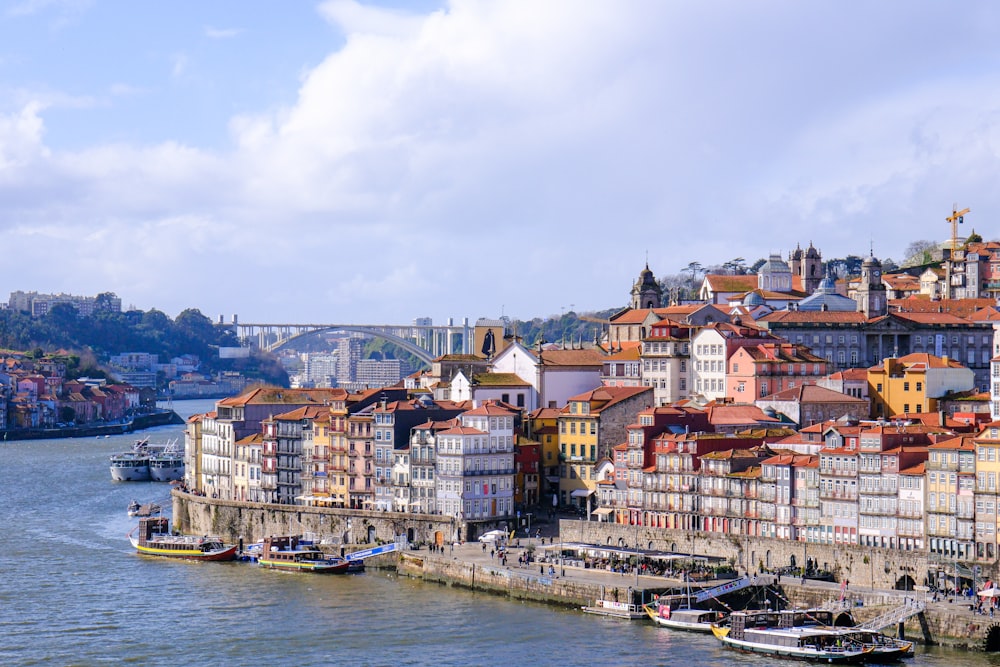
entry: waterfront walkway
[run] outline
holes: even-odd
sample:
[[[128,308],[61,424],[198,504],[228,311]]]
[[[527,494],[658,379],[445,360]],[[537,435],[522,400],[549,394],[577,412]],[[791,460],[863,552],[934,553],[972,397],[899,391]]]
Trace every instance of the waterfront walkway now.
[[[996,623],[1000,624],[1000,610],[995,618],[974,612],[970,607],[973,600],[967,597],[933,599],[927,592],[874,589],[853,584],[843,588],[840,583],[785,576],[780,577],[758,576],[757,585],[776,584],[791,599],[798,602],[792,606],[825,606],[851,611],[857,618],[874,617],[890,609],[916,605],[923,607],[929,617],[937,619],[935,640],[941,641],[940,631],[954,638],[966,637],[978,645],[982,640],[978,638]],[[595,590],[642,591],[637,598],[649,602],[654,594],[669,588],[680,589],[685,586],[683,581],[673,578],[624,572],[582,567],[579,561],[572,560],[518,565],[518,557],[534,545],[536,556],[543,553],[542,547],[559,546],[558,537],[515,539],[510,546],[506,565],[489,553],[494,545],[487,543],[486,549],[478,542],[445,546],[441,552],[430,552],[425,548],[410,553],[420,557],[459,561],[486,569],[508,571],[510,576],[541,583],[562,581],[592,586]],[[699,587],[708,587],[728,580],[698,582]],[[555,572],[549,576],[550,564]]]

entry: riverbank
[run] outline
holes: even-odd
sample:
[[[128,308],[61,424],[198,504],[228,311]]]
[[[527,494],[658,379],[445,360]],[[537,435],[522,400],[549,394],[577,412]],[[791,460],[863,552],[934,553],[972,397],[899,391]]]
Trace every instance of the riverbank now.
[[[540,539],[521,539],[519,547],[511,548],[505,565],[478,543],[448,545],[440,551],[412,550],[400,553],[396,568],[400,575],[444,585],[491,593],[517,600],[527,600],[563,607],[579,608],[607,601],[610,607],[641,609],[641,605],[667,590],[683,588],[683,582],[665,577],[618,573],[577,566],[575,561],[556,562],[550,575],[547,562],[519,565],[519,557],[528,550],[539,551]],[[816,607],[835,605],[851,613],[857,622],[864,622],[915,600],[925,605],[925,617],[932,644],[968,651],[1000,650],[1000,616],[995,619],[972,612],[967,602],[940,600],[936,602],[910,591],[851,588],[840,603],[841,584],[787,577],[779,579],[762,576],[750,599],[777,601],[783,606]],[[926,636],[917,616],[903,624],[906,638],[923,643]],[[894,626],[882,630],[895,635],[898,629]],[[703,582],[706,587],[717,585],[720,581]]]
[[[46,429],[12,429],[1,431],[0,439],[11,441],[18,440],[28,440],[85,437],[97,437],[123,434],[155,427],[173,424],[185,424],[184,420],[172,410],[165,410],[157,409],[156,412],[137,415],[121,422],[82,425],[78,426]]]

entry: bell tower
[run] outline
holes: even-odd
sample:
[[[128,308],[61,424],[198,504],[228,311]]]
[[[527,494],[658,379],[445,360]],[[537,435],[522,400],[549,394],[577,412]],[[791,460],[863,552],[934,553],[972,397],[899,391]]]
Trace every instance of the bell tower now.
[[[633,309],[645,309],[660,308],[662,300],[662,291],[647,263],[645,267],[640,273],[638,278],[631,291],[631,296],[630,307]]]

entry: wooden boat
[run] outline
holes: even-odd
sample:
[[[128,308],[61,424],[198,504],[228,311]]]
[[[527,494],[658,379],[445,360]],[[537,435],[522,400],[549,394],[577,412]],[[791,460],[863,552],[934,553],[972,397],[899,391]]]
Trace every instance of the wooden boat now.
[[[736,612],[730,614],[728,627],[712,624],[713,635],[728,647],[747,652],[825,663],[861,663],[871,658],[875,647],[871,645],[866,645],[851,636],[852,629],[837,628],[829,626],[791,626],[757,625],[758,620],[765,620],[770,615]]]
[[[264,540],[263,548],[258,556],[257,561],[260,566],[265,568],[289,571],[337,574],[346,573],[350,567],[350,562],[342,558],[336,557],[328,557],[319,547],[312,543],[301,543],[297,536],[283,536],[279,537],[269,537]]]
[[[847,628],[850,637],[864,646],[872,646],[873,650],[866,661],[876,663],[882,663],[897,660],[913,656],[914,650],[914,642],[893,638],[876,631],[854,628]]]
[[[724,615],[721,611],[689,608],[671,609],[671,605],[654,602],[642,606],[646,613],[657,625],[671,629],[705,633],[712,633],[712,624],[720,622]]]
[[[140,554],[200,561],[226,561],[235,560],[237,553],[237,545],[225,545],[219,537],[178,535],[169,531],[169,520],[165,517],[141,517],[139,524],[128,535],[130,541]]]
[[[139,504],[137,500],[132,499],[127,508],[127,514],[131,517],[148,517],[160,513],[162,509],[160,505],[156,503]]]

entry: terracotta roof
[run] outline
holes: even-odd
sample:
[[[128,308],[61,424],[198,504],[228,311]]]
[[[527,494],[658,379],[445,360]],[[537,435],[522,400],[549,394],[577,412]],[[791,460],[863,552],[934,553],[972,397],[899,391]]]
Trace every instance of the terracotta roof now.
[[[782,310],[773,312],[758,318],[758,322],[795,324],[804,323],[831,324],[841,323],[846,324],[860,324],[869,321],[864,312],[828,311],[794,311]]]
[[[974,442],[975,436],[967,434],[963,434],[955,437],[946,439],[928,446],[928,449],[941,450],[951,450],[974,451]]]
[[[640,344],[637,340],[633,346],[625,346],[623,343],[623,350],[615,352],[605,357],[605,361],[638,361],[640,358]]]
[[[925,464],[923,462],[914,466],[900,471],[899,474],[922,476],[924,476],[925,472]]]
[[[517,413],[511,411],[492,402],[486,402],[477,408],[464,412],[462,416],[512,416]]]
[[[598,414],[603,410],[620,402],[648,392],[652,394],[652,387],[622,387],[602,386],[592,390],[569,398],[566,405],[561,410],[562,417],[569,414],[569,402],[586,402],[590,404],[590,415]]]
[[[755,405],[710,405],[706,407],[710,423],[716,426],[725,425],[740,425],[750,423],[779,423],[779,419],[766,415],[763,410]]]
[[[925,294],[902,299],[893,299],[888,301],[889,308],[894,312],[905,313],[949,313],[960,318],[964,318],[981,309],[997,305],[995,300],[990,298],[962,299],[950,299],[930,300]]]
[[[529,413],[529,417],[534,420],[541,419],[556,419],[561,414],[561,410],[558,408],[539,408]]]
[[[815,385],[808,384],[774,393],[760,400],[769,401],[793,401],[803,403],[846,403],[867,404],[869,401]]]
[[[439,432],[438,435],[489,435],[485,432],[474,428],[462,426],[454,426],[456,427],[449,428]]]
[[[897,313],[895,312],[890,314],[895,318],[925,325],[931,324],[935,324],[939,325],[944,324],[968,325],[968,320],[951,313],[923,312],[909,313]]]
[[[543,350],[540,355],[542,365],[547,366],[595,366],[599,367],[603,364],[604,355],[602,351],[598,349],[578,349],[576,350]]]
[[[258,386],[245,391],[238,395],[221,400],[216,404],[222,406],[242,406],[250,404],[277,404],[324,404],[331,400],[344,400],[348,395],[345,389],[339,388],[307,389],[291,389],[276,387],[262,387]]]
[[[299,421],[305,419],[315,419],[324,411],[329,412],[328,406],[303,406],[289,412],[276,415],[272,418],[279,421]]]
[[[743,293],[756,289],[758,285],[758,276],[754,274],[746,275],[723,275],[709,274],[704,276],[704,280],[713,292],[720,292]]]

